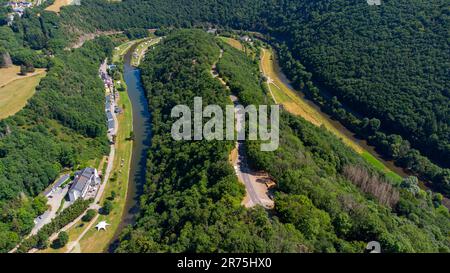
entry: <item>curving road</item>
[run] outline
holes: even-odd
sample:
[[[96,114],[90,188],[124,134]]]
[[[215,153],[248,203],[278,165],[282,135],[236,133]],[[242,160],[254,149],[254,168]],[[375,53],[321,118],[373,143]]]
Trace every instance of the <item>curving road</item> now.
[[[274,203],[269,196],[269,193],[264,181],[270,180],[267,174],[255,172],[250,168],[246,154],[243,141],[236,141],[236,147],[238,155],[236,160],[233,164],[237,177],[245,186],[247,195],[243,201],[243,205],[248,208],[259,205],[269,209],[274,207]],[[230,98],[234,105],[235,109],[235,125],[238,132],[243,128],[241,123],[242,117],[245,113],[243,109],[236,106],[240,105],[238,98],[234,95],[230,95]],[[225,81],[220,77],[216,70],[216,63],[214,63],[211,70],[211,75],[216,78],[229,90],[229,88]],[[223,54],[222,48],[220,51],[219,60],[222,58]]]

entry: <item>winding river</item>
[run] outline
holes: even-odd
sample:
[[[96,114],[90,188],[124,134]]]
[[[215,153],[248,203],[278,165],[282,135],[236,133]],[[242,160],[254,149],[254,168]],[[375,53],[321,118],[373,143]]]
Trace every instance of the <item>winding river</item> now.
[[[122,217],[121,222],[117,230],[109,250],[111,253],[117,247],[117,239],[124,227],[135,222],[137,213],[139,210],[139,198],[146,180],[145,178],[146,170],[147,154],[150,146],[151,138],[151,118],[147,99],[141,81],[140,70],[131,65],[132,54],[137,46],[137,44],[130,48],[124,57],[124,79],[127,85],[127,90],[132,106],[134,140],[133,145],[130,172],[125,210]]]

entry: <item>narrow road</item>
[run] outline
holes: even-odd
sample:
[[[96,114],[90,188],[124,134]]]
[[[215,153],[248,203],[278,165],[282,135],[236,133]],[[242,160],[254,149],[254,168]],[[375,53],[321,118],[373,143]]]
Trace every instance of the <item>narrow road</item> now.
[[[110,153],[108,157],[108,161],[106,170],[103,176],[103,180],[98,190],[93,202],[92,201],[91,205],[85,210],[94,209],[98,211],[101,207],[100,205],[100,201],[102,197],[111,173],[114,164],[115,152],[115,144],[110,144]],[[85,212],[83,212],[80,216],[76,218],[76,219],[65,226],[60,230],[49,236],[49,241],[52,241],[56,239],[60,231],[67,231],[80,221],[83,216]],[[111,103],[111,106],[115,124],[115,130],[114,135],[117,131],[118,127],[118,122],[116,116],[114,112],[114,103]],[[100,66],[99,70],[102,72],[106,72],[106,66],[107,60],[105,60]],[[82,234],[83,236],[90,228],[98,217],[97,213],[97,217],[93,219],[88,227],[84,231]],[[73,248],[77,244],[82,237],[81,234],[78,239],[72,243],[76,243],[71,247]],[[37,249],[33,249],[28,252],[33,253],[39,250]]]
[[[73,241],[69,242],[67,246],[67,251],[64,253],[70,253],[78,246],[80,241],[84,236],[92,227],[97,221],[99,217],[99,214],[97,214],[91,221],[85,229],[78,237],[75,241]]]
[[[256,172],[251,169],[248,163],[248,160],[245,152],[244,141],[236,141],[237,157],[236,161],[233,164],[237,177],[245,186],[247,195],[244,199],[242,203],[247,208],[259,205],[269,209],[274,207],[274,203],[269,196],[269,193],[264,181],[271,180],[266,173]],[[242,117],[245,113],[243,109],[236,106],[240,105],[238,98],[234,95],[230,95],[230,98],[234,105],[235,109],[235,121],[236,131],[244,130],[241,123]],[[216,63],[214,63],[211,70],[211,75],[216,78],[229,90],[229,87],[223,79],[219,75],[216,69]],[[219,58],[219,62],[223,55],[223,51],[221,48]]]
[[[62,189],[58,189],[57,192],[53,193],[52,195],[53,197],[46,203],[50,205],[50,210],[47,210],[44,214],[40,216],[38,221],[32,230],[30,234],[30,236],[37,234],[38,231],[45,225],[51,222],[52,219],[56,217],[57,212],[60,206],[62,201],[66,195],[69,189],[69,186],[66,186],[66,187]]]

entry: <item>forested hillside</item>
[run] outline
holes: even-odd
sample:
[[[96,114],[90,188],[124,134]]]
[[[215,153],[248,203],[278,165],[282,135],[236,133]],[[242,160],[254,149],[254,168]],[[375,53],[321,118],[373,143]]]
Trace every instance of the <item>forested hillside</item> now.
[[[245,0],[241,1],[181,0],[127,0],[121,1],[83,0],[81,6],[64,7],[59,15],[43,10],[42,6],[27,10],[21,19],[16,17],[11,27],[5,25],[5,15],[11,10],[0,7],[0,54],[9,54],[16,65],[49,68],[35,95],[21,112],[0,122],[0,251],[8,250],[31,229],[34,217],[45,210],[45,200],[34,198],[66,167],[71,167],[105,153],[107,149],[103,108],[103,86],[97,75],[99,61],[110,55],[113,46],[109,38],[101,38],[73,51],[64,50],[78,35],[99,30],[127,30],[140,28],[183,27],[216,26],[264,33],[277,50],[281,66],[295,86],[358,135],[368,140],[384,155],[432,184],[434,189],[450,196],[450,45],[449,41],[450,7],[447,0],[384,0],[380,6],[369,6],[365,0]],[[281,148],[274,153],[260,153],[258,143],[247,143],[248,153],[256,167],[268,171],[278,182],[274,216],[261,209],[246,210],[240,204],[245,192],[227,163],[232,142],[175,142],[170,137],[170,108],[179,103],[191,104],[194,96],[201,95],[204,103],[229,104],[228,93],[209,73],[210,65],[218,59],[218,41],[199,31],[182,31],[172,36],[147,57],[143,65],[143,79],[152,110],[154,135],[149,161],[148,184],[142,200],[142,211],[136,226],[123,233],[118,251],[125,252],[243,252],[362,251],[365,241],[378,240],[391,252],[449,252],[449,213],[441,204],[442,196],[420,190],[414,178],[405,179],[401,185],[392,185],[334,137],[302,120],[283,113]],[[226,51],[217,68],[244,104],[270,103],[261,82],[256,64],[241,53],[221,44]]]
[[[134,229],[127,229],[121,237],[119,252],[294,252],[300,252],[304,249],[302,235],[290,225],[281,224],[277,219],[270,219],[262,208],[247,211],[240,203],[244,195],[244,188],[237,180],[233,169],[227,160],[233,146],[233,141],[174,141],[170,134],[174,119],[170,117],[172,107],[178,104],[192,105],[195,96],[202,96],[204,104],[217,104],[223,106],[230,103],[227,90],[216,80],[211,77],[209,70],[218,57],[219,49],[212,37],[201,31],[182,31],[169,37],[159,46],[147,56],[142,66],[142,79],[149,101],[152,114],[152,142],[149,154],[146,189],[141,199],[141,214]]]
[[[316,127],[302,119],[283,113],[281,121],[279,150],[269,153],[260,151],[258,142],[247,141],[248,153],[257,170],[267,170],[277,181],[279,186],[276,194],[275,203],[276,214],[283,223],[292,223],[304,235],[310,250],[321,252],[334,251],[343,252],[362,251],[363,243],[372,240],[380,241],[386,252],[423,252],[448,251],[449,242],[446,236],[450,227],[448,210],[438,201],[440,196],[419,190],[417,182],[408,178],[398,187],[392,187],[391,182],[376,171],[357,155],[330,133]],[[259,79],[258,66],[243,53],[225,45],[226,50],[218,67],[220,73],[230,84],[231,90],[243,98],[244,104],[266,104],[268,99],[265,90],[248,84],[250,82],[257,83]],[[441,230],[437,233],[433,233],[436,228]]]
[[[416,187],[393,188],[388,186],[388,182],[331,134],[302,120],[282,113],[280,148],[273,153],[260,152],[258,142],[247,142],[248,153],[257,168],[267,170],[277,179],[279,186],[275,196],[275,211],[271,214],[261,208],[245,209],[240,204],[243,197],[243,186],[238,182],[228,159],[232,146],[231,142],[175,141],[170,137],[171,126],[176,119],[170,118],[171,108],[178,103],[192,106],[194,96],[202,96],[204,103],[229,104],[228,93],[209,73],[210,67],[218,59],[219,51],[213,36],[197,31],[182,31],[171,35],[154,51],[149,54],[142,65],[142,79],[148,95],[152,117],[153,135],[149,158],[146,190],[141,199],[141,212],[136,225],[122,233],[119,252],[342,252],[362,252],[367,241],[378,240],[389,252],[436,252],[449,250],[449,243],[446,235],[450,229],[448,212],[439,202],[433,203],[434,195],[420,191],[415,192]],[[242,53],[225,45],[220,45],[226,50],[218,65],[219,73],[229,84],[232,92],[239,96],[247,104],[271,103],[260,83],[258,65]],[[352,176],[357,171],[362,172],[377,191],[362,191],[358,186],[358,179]]]
[[[17,243],[20,237],[28,233],[34,225],[33,219],[45,210],[45,202],[32,201],[25,197],[19,198],[20,193],[33,198],[45,189],[50,183],[56,179],[63,168],[69,168],[85,163],[89,160],[100,157],[108,152],[108,143],[106,137],[106,129],[104,109],[104,89],[102,81],[98,77],[98,66],[103,59],[111,54],[114,44],[107,38],[101,38],[93,42],[89,42],[82,48],[71,52],[67,52],[51,59],[49,72],[39,85],[36,93],[30,100],[25,108],[13,116],[0,121],[0,252],[8,250]]]
[[[432,1],[417,0],[385,1],[379,6],[370,6],[363,0],[286,1],[282,0],[210,1],[203,0],[191,1],[144,1],[130,0],[119,3],[86,0],[81,7],[67,7],[61,15],[66,25],[76,25],[80,28],[92,31],[96,29],[125,29],[131,27],[151,27],[169,26],[188,27],[201,24],[216,24],[237,29],[253,30],[269,34],[276,43],[283,43],[291,58],[281,64],[294,83],[316,101],[328,101],[332,109],[328,111],[355,132],[368,139],[387,157],[395,159],[397,163],[424,179],[432,182],[435,189],[448,194],[450,190],[450,170],[439,168],[422,155],[426,156],[439,165],[448,168],[450,163],[449,77],[450,63],[448,36],[450,9],[446,0]]]

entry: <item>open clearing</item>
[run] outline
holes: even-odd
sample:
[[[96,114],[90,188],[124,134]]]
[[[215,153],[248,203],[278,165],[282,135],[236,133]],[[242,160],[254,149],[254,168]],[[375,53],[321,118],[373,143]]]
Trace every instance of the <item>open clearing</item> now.
[[[64,6],[70,5],[71,4],[73,0],[55,0],[54,3],[46,8],[44,9],[47,11],[51,11],[59,13],[61,8]]]
[[[5,118],[14,114],[21,110],[26,104],[29,98],[33,96],[36,87],[40,81],[46,74],[45,69],[40,69],[26,76],[17,75],[19,68],[17,67],[10,67],[12,68],[0,69],[0,119]]]
[[[233,38],[227,37],[220,37],[220,39],[221,39],[227,43],[231,46],[237,49],[242,51],[244,50],[244,46],[237,40]]]
[[[17,66],[13,65],[13,66],[6,68],[0,68],[0,87],[2,87],[16,80],[23,79],[28,77],[32,77],[36,75],[44,73],[47,70],[43,69],[36,69],[34,73],[29,73],[25,76],[20,75],[20,66]]]
[[[350,139],[334,127],[326,118],[322,116],[320,112],[312,107],[302,99],[298,93],[291,87],[285,84],[280,78],[274,66],[273,54],[270,50],[262,49],[261,60],[260,64],[262,72],[268,77],[268,85],[270,90],[273,95],[276,102],[283,105],[287,111],[295,115],[298,115],[317,126],[323,126],[336,135],[345,143],[359,153],[363,153],[363,149],[356,143]]]
[[[132,57],[131,64],[136,67],[138,67],[143,58],[144,58],[145,54],[149,48],[150,47],[154,45],[155,45],[161,41],[161,38],[149,38],[151,39],[146,39],[139,43],[132,55]]]

